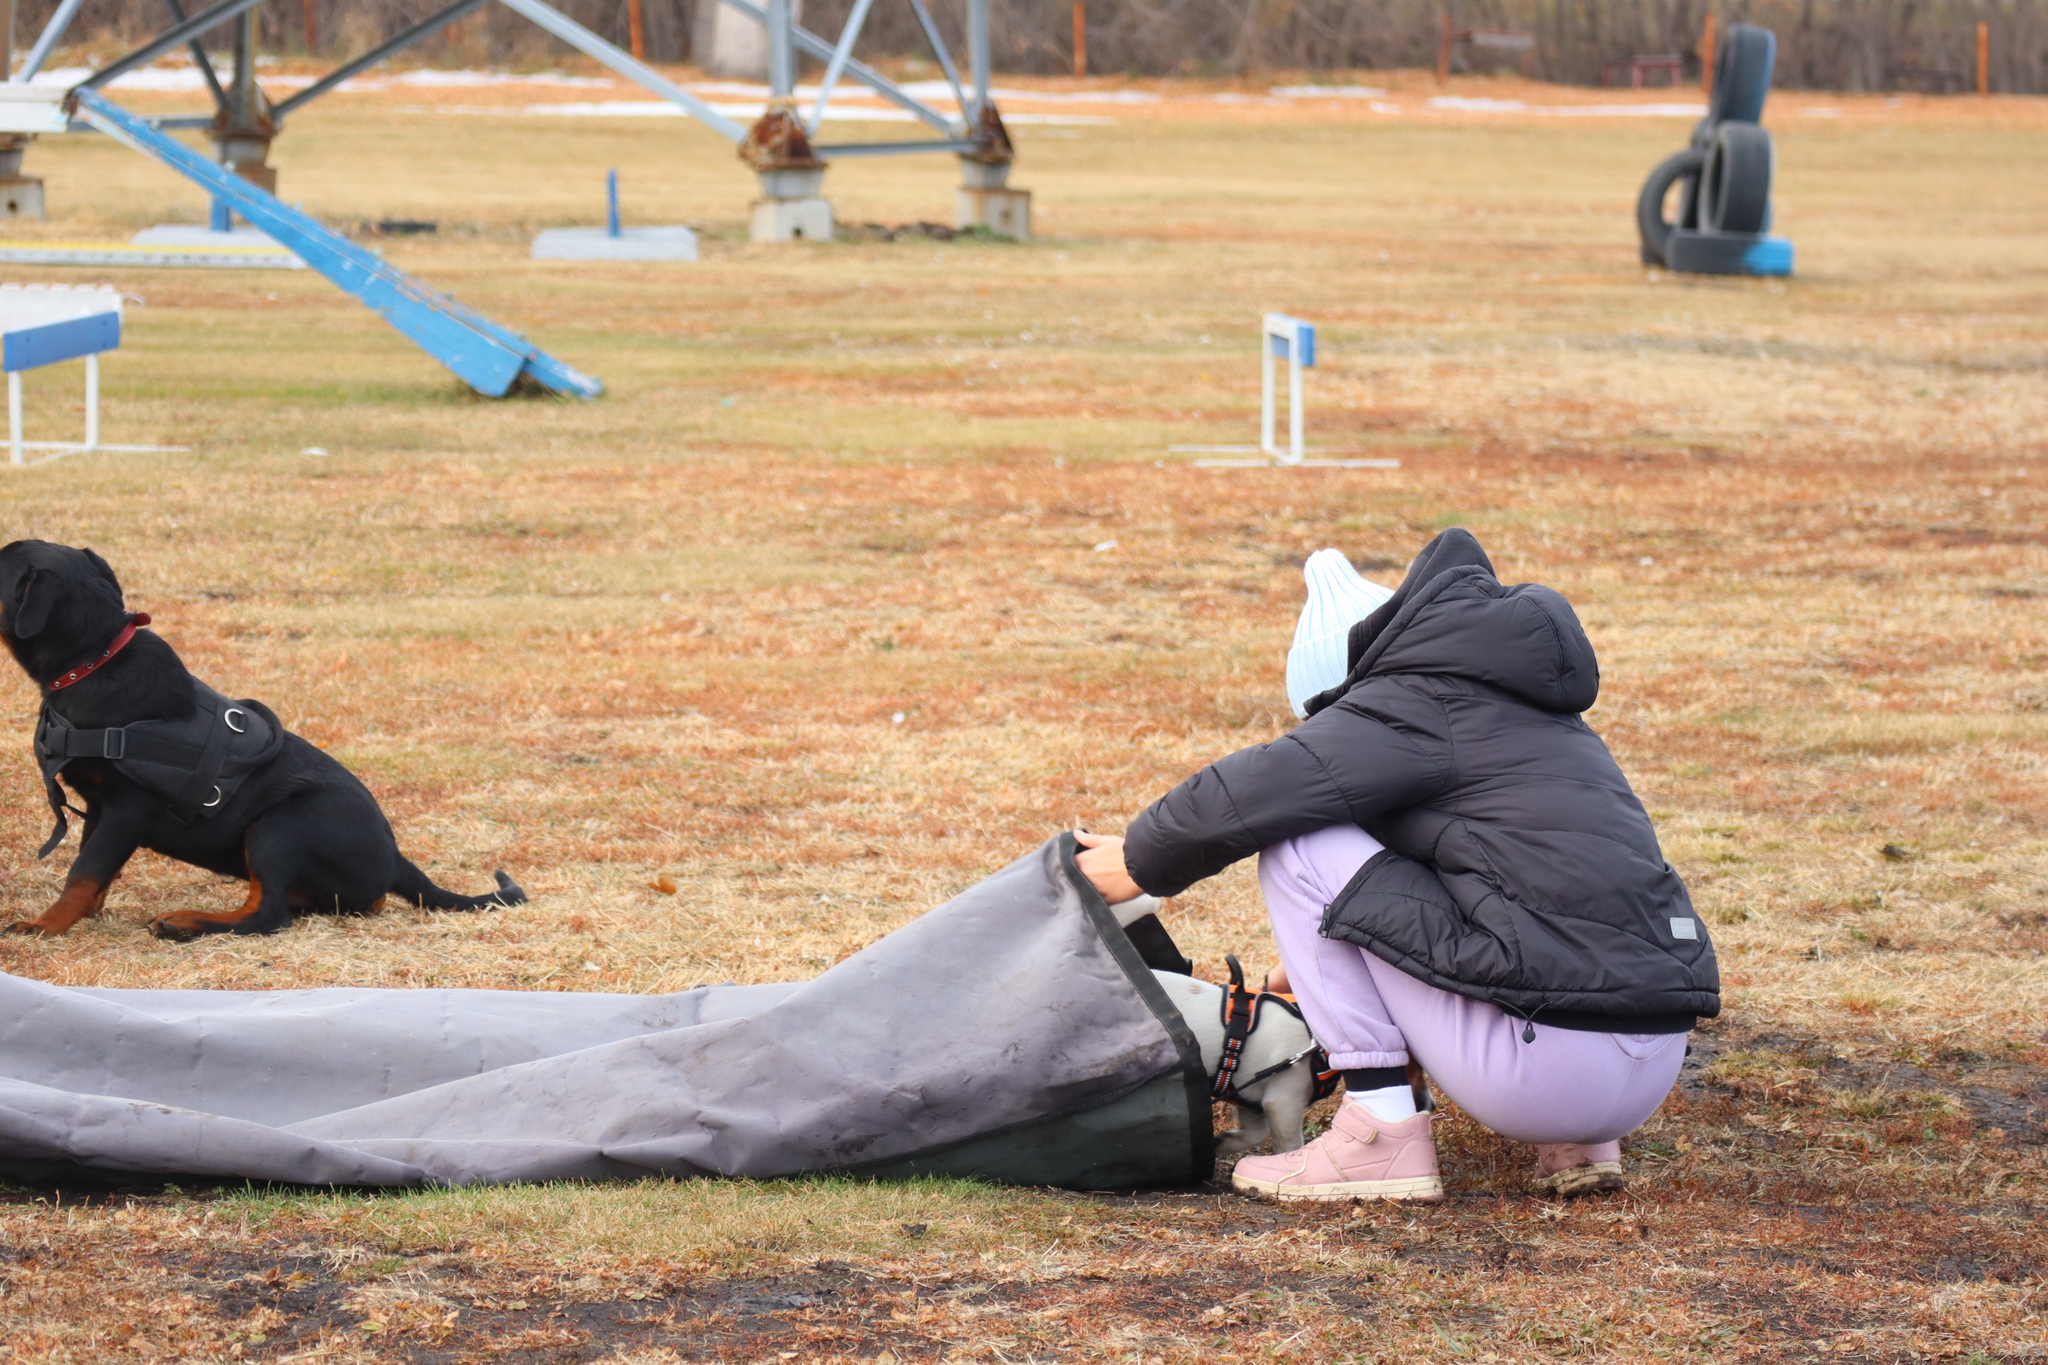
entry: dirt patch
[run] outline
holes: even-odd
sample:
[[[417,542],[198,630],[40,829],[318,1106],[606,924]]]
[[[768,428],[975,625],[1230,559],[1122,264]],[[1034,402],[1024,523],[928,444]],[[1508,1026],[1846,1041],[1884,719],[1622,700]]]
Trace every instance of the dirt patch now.
[[[1683,1201],[1628,1200],[1568,1209],[1534,1200],[1467,1197],[1430,1209],[1279,1209],[1213,1191],[1100,1198],[1092,1202],[1134,1218],[1128,1236],[1053,1266],[861,1265],[829,1258],[760,1278],[642,1271],[606,1295],[563,1291],[545,1275],[457,1250],[366,1258],[359,1247],[298,1244],[267,1251],[162,1255],[162,1269],[249,1359],[284,1359],[308,1350],[369,1349],[380,1361],[580,1361],[667,1350],[719,1359],[944,1358],[1018,1350],[1058,1359],[1094,1359],[1096,1325],[1109,1323],[1143,1351],[1257,1353],[1290,1334],[1314,1331],[1330,1350],[1415,1330],[1419,1310],[1435,1333],[1506,1348],[1544,1287],[1566,1284],[1600,1299],[1677,1260],[1693,1271],[1659,1290],[1664,1311],[1733,1328],[1748,1353],[1796,1354],[1824,1335],[1895,1334],[1903,1305],[1949,1287],[2039,1285],[2034,1232],[2016,1209],[1905,1210],[1878,1201],[1840,1207],[1757,1205],[1744,1209],[1745,1234],[1734,1238]],[[1905,1360],[1911,1348],[1873,1343],[1847,1359]],[[1309,1249],[1320,1270],[1275,1256]],[[1865,1286],[1855,1295],[1838,1292],[1844,1277]]]
[[[1946,1096],[1957,1103],[1977,1128],[1996,1131],[2003,1139],[2029,1147],[2048,1146],[2048,1065],[1998,1058],[1967,1049],[1941,1049],[1923,1063],[1894,1055],[1844,1055],[1823,1038],[1767,1028],[1720,1027],[1695,1033],[1681,1072],[1680,1093],[1699,1098],[1743,1093],[1744,1086],[1716,1073],[1717,1064],[1732,1058],[1749,1059],[1749,1070],[1773,1066],[1796,1079],[1803,1072],[1814,1087],[1879,1096]]]

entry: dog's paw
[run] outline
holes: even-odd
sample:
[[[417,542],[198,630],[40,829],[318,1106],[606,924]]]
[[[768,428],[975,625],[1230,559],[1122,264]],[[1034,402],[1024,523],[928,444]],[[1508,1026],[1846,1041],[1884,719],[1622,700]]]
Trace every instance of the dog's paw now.
[[[164,915],[151,921],[148,926],[149,932],[158,939],[174,942],[189,942],[202,936],[205,930],[181,914]]]
[[[1256,1149],[1264,1142],[1264,1137],[1252,1138],[1242,1129],[1233,1129],[1219,1136],[1216,1146],[1216,1153],[1219,1158],[1228,1158]]]
[[[5,926],[4,932],[8,934],[53,937],[58,936],[38,922],[28,921],[15,921]]]

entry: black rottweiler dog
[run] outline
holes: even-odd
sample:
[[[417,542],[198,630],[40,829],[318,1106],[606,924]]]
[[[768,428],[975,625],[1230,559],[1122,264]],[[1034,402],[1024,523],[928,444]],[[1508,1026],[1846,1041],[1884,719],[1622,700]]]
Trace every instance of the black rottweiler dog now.
[[[388,893],[429,909],[469,911],[521,904],[526,894],[500,870],[495,894],[470,897],[443,890],[400,854],[387,819],[364,785],[325,752],[283,728],[261,703],[229,700],[189,674],[172,648],[124,608],[122,590],[110,565],[92,551],[25,539],[0,548],[0,636],[44,695],[35,746],[57,827],[38,857],[54,850],[68,829],[59,775],[85,802],[82,847],[56,903],[36,920],[11,924],[8,931],[56,936],[99,910],[113,881],[139,846],[250,884],[245,905],[226,914],[181,910],[151,922],[156,937],[182,941],[217,932],[270,933],[289,926],[294,911],[373,913]]]

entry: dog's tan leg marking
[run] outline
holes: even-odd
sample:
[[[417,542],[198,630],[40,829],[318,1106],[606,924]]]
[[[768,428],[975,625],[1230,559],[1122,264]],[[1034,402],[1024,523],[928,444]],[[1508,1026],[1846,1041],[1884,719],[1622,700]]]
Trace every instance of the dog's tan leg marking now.
[[[33,921],[11,923],[6,932],[54,937],[64,934],[81,919],[97,915],[111,886],[88,879],[80,879],[67,884],[57,900],[44,914]]]
[[[251,872],[247,897],[242,908],[229,912],[178,911],[160,917],[149,924],[150,932],[157,937],[177,941],[188,941],[206,934],[228,931],[257,914],[263,899],[262,882]]]

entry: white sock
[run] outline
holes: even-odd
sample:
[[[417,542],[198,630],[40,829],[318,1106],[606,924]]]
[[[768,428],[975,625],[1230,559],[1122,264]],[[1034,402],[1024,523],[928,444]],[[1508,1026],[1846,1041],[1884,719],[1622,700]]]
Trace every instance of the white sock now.
[[[1411,1087],[1405,1083],[1368,1091],[1347,1091],[1347,1100],[1359,1104],[1375,1117],[1383,1122],[1393,1123],[1414,1117],[1418,1112]]]

